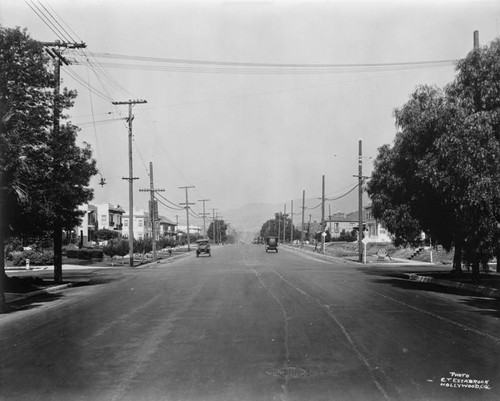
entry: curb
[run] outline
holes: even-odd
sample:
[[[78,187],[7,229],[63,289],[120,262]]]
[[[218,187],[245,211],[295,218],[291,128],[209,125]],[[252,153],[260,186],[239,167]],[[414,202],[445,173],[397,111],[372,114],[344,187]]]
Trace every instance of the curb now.
[[[64,284],[47,288],[45,289],[34,291],[29,293],[21,294],[12,299],[7,299],[11,295],[18,295],[15,293],[4,293],[5,297],[6,295],[6,304],[13,303],[41,295],[57,293],[63,290],[74,286],[74,283],[67,283],[69,284]]]
[[[409,280],[426,283],[429,283],[451,288],[464,290],[475,293],[485,296],[500,299],[500,290],[488,287],[450,281],[437,279],[427,276],[422,276],[415,274],[404,274]]]
[[[349,263],[352,261],[348,261],[340,257],[333,256],[327,253],[323,254],[323,253],[313,251],[308,249],[291,247],[291,246],[282,244],[281,246],[286,249],[297,252],[307,254],[318,257],[321,260],[325,260],[325,259],[334,261],[342,263]],[[356,263],[358,262],[353,262]]]

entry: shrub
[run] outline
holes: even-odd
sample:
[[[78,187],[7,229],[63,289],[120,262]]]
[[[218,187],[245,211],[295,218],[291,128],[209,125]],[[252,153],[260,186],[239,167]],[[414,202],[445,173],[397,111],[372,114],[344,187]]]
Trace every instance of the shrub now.
[[[124,256],[128,254],[129,250],[128,240],[119,240],[111,242],[110,243],[102,248],[102,252],[106,255],[110,257],[117,256]]]
[[[107,229],[101,229],[96,232],[96,238],[101,241],[107,241],[118,238],[120,236],[119,235],[118,231],[111,230]]]
[[[174,247],[175,245],[175,239],[165,237],[161,237],[157,242],[157,248],[161,249],[169,247]]]
[[[68,258],[77,259],[89,260],[94,259],[101,259],[103,256],[103,251],[100,249],[89,249],[84,248],[80,249],[68,249],[66,254]]]
[[[12,252],[12,257],[13,265],[17,266],[21,266],[26,264],[26,260],[29,259],[30,261],[30,265],[50,265],[54,263],[54,255],[53,251],[43,251],[39,252],[31,250],[30,251]]]

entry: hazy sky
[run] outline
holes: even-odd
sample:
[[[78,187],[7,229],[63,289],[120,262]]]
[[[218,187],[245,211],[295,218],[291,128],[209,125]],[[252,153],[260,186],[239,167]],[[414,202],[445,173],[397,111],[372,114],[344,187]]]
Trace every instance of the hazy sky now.
[[[208,198],[207,208],[230,209],[252,202],[282,202],[300,198],[304,189],[307,197],[320,197],[322,175],[326,176],[326,195],[332,197],[342,194],[356,185],[358,141],[362,139],[366,176],[371,172],[372,160],[381,144],[392,143],[395,133],[393,109],[404,104],[418,84],[444,85],[454,78],[454,63],[419,65],[411,63],[456,60],[465,56],[472,47],[474,29],[479,31],[481,45],[500,35],[500,1],[488,1],[151,1],[3,0],[0,4],[0,23],[7,27],[26,27],[33,39],[54,42],[58,37],[31,8],[42,10],[66,28],[62,34],[87,45],[84,53],[66,50],[64,54],[75,63],[62,69],[63,86],[78,90],[79,96],[71,114],[73,122],[82,128],[78,138],[91,144],[101,173],[108,183],[103,187],[97,185],[100,175],[93,182],[96,202],[118,203],[128,209],[128,184],[122,177],[128,176],[127,106],[113,106],[111,102],[142,98],[148,103],[134,106],[133,141],[135,204],[147,208],[148,194],[137,190],[149,187],[149,162],[153,162],[155,187],[165,189],[162,195],[174,203],[184,202],[184,191],[177,188],[190,184],[190,202]],[[170,217],[181,214],[160,205],[160,213]],[[192,208],[199,213],[202,207],[199,202]],[[328,64],[330,68],[319,68],[318,64]]]

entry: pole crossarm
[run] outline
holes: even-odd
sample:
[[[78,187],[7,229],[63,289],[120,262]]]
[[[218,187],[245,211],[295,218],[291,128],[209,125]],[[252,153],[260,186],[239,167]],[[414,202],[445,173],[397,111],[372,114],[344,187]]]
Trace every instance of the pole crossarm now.
[[[127,101],[113,101],[112,104],[115,105],[126,105],[143,104],[148,102],[145,100],[129,100]]]

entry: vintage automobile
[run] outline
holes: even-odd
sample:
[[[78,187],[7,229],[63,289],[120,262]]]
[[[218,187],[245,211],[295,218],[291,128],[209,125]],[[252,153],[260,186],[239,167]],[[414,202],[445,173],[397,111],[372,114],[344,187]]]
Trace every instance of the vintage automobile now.
[[[209,239],[200,239],[196,241],[198,246],[197,250],[196,251],[196,256],[199,257],[201,253],[210,256],[211,256],[210,244]]]
[[[276,237],[266,237],[266,243],[265,248],[267,253],[269,250],[273,250],[277,252],[278,252],[278,238]]]

